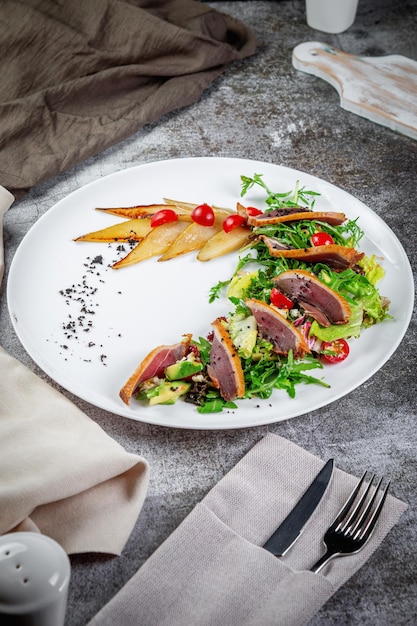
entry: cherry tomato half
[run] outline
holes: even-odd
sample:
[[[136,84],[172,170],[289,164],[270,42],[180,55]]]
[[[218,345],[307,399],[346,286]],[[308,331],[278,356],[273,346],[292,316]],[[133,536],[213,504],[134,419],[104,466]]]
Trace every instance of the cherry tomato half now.
[[[323,342],[321,348],[321,357],[329,363],[338,363],[346,359],[349,354],[350,349],[348,343],[343,339],[340,339],[328,342]]]
[[[204,203],[194,208],[191,214],[193,221],[203,226],[213,226],[215,218],[213,210],[208,204]]]
[[[235,228],[239,227],[245,223],[245,218],[242,216],[238,214],[233,214],[229,216],[223,221],[223,230],[227,233],[228,233]]]
[[[178,216],[176,212],[171,209],[163,209],[158,211],[152,216],[151,223],[151,227],[156,227],[164,224],[169,222],[173,222],[178,220]]]
[[[293,308],[294,304],[292,300],[285,296],[282,292],[275,288],[271,288],[270,298],[271,304],[279,308],[284,309],[289,309]]]
[[[316,233],[312,235],[311,239],[313,246],[319,246],[335,244],[333,239],[328,233],[322,231]]]
[[[250,206],[246,208],[247,215],[250,216],[256,216],[262,214],[262,211],[255,207]]]

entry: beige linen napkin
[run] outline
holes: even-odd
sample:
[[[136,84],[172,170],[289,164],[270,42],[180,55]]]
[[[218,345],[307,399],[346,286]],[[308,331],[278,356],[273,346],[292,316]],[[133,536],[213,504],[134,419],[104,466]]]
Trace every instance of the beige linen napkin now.
[[[11,531],[32,530],[39,531],[57,540],[68,553],[97,552],[119,554],[127,541],[144,501],[148,485],[149,469],[146,460],[136,455],[128,453],[94,422],[67,399],[0,348],[0,535]],[[2,217],[13,201],[13,196],[0,186],[0,282],[3,275],[4,266],[2,228]]]
[[[323,552],[322,538],[325,531],[357,482],[357,478],[336,468],[327,492],[299,538],[283,558],[277,558],[261,547],[297,502],[315,475],[323,465],[323,461],[294,444],[271,433],[254,446],[244,457],[208,494],[120,591],[92,620],[89,626],[112,626],[117,623],[126,626],[218,626],[298,626],[306,623],[342,584],[365,563],[407,507],[390,495],[373,537],[364,549],[356,555],[335,559],[320,575],[308,571]]]

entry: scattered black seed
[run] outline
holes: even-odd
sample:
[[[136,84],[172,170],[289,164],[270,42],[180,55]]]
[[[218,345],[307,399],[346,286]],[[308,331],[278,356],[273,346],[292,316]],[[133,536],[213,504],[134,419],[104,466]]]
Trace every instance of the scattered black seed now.
[[[66,320],[62,322],[61,327],[65,341],[70,342],[79,341],[81,337],[78,332],[87,333],[91,333],[94,329],[94,317],[100,304],[95,301],[95,297],[99,290],[97,283],[105,284],[105,280],[102,276],[102,271],[98,269],[101,264],[107,272],[107,268],[104,259],[102,255],[98,255],[94,257],[87,257],[83,265],[84,268],[80,281],[74,283],[70,286],[63,289],[59,290],[59,294],[65,299],[65,304],[72,307],[71,311],[68,315]],[[127,251],[125,245],[120,244],[116,247],[120,257]],[[103,349],[103,345],[97,346],[94,341],[88,341],[84,345],[90,349],[95,347]],[[107,365],[107,355],[101,353],[100,360],[104,365]],[[60,346],[64,351],[69,351],[69,345],[64,343]],[[81,359],[85,362],[92,362],[91,359]],[[78,314],[75,312],[73,306],[78,310]],[[130,244],[138,242],[129,241]],[[123,294],[119,290],[118,295]],[[118,337],[123,336],[119,332]],[[107,246],[112,248],[111,243]],[[96,284],[89,284],[94,281]]]

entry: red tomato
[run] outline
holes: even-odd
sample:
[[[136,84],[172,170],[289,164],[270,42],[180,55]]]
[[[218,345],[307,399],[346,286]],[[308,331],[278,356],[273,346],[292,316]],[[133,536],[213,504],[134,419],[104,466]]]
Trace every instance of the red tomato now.
[[[246,208],[247,214],[250,216],[256,216],[262,214],[262,211],[255,207],[254,207],[251,206]]]
[[[285,296],[282,292],[275,288],[271,288],[270,300],[273,305],[279,308],[284,309],[289,309],[293,308],[294,304],[292,300]]]
[[[244,224],[246,219],[242,216],[238,214],[233,214],[229,216],[223,221],[223,230],[227,233],[228,233],[235,228],[240,226]]]
[[[323,359],[329,363],[338,363],[346,359],[349,354],[349,346],[347,342],[343,339],[339,339],[333,341],[327,342],[323,342],[321,348],[321,355]]]
[[[313,246],[319,246],[335,244],[333,239],[328,233],[322,231],[316,233],[312,235],[311,239]]]
[[[198,206],[193,209],[191,216],[194,221],[200,225],[207,226],[213,226],[215,218],[213,210],[208,204],[204,203],[204,204]]]
[[[173,222],[178,220],[178,216],[176,212],[171,209],[163,209],[158,211],[152,216],[151,223],[151,227],[156,227],[164,224],[169,222]]]

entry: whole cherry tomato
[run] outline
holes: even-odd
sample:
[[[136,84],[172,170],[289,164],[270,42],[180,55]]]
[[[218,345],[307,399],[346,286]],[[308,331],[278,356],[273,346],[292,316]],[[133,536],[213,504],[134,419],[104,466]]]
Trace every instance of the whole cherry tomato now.
[[[289,309],[293,308],[294,304],[292,300],[287,297],[280,291],[275,287],[271,289],[270,298],[271,304],[281,309]]]
[[[329,363],[338,363],[346,359],[349,354],[350,349],[348,343],[343,339],[339,339],[327,342],[323,342],[321,348],[321,357]]]
[[[311,239],[313,246],[319,246],[335,244],[333,239],[328,233],[321,231],[312,235]]]
[[[250,206],[246,208],[247,214],[250,216],[256,216],[262,214],[262,211],[255,207]]]
[[[156,227],[164,224],[169,222],[173,222],[178,220],[178,216],[176,212],[171,209],[163,209],[158,211],[152,216],[151,223],[151,227]]]
[[[215,218],[213,210],[208,204],[204,203],[194,208],[191,214],[193,221],[203,226],[213,226]]]
[[[223,222],[223,230],[227,233],[228,233],[235,228],[239,227],[245,223],[245,218],[242,216],[238,214],[232,214],[227,217]]]

